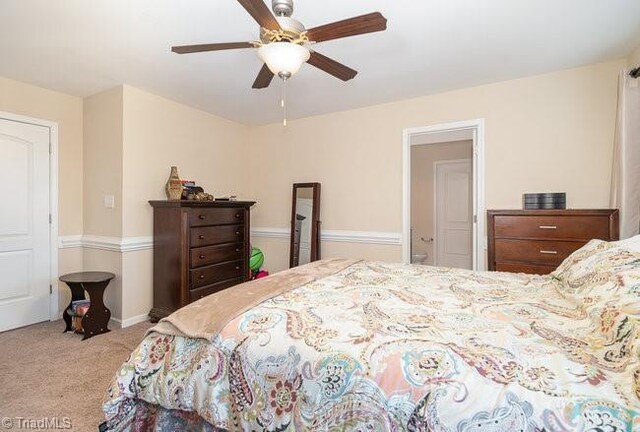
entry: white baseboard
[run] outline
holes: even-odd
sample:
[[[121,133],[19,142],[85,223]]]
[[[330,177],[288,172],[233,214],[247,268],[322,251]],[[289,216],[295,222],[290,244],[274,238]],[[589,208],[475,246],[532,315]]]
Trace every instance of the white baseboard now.
[[[121,328],[125,328],[143,322],[150,320],[148,314],[144,314],[136,316],[123,320],[115,318],[111,318],[109,322],[113,322],[117,326]]]

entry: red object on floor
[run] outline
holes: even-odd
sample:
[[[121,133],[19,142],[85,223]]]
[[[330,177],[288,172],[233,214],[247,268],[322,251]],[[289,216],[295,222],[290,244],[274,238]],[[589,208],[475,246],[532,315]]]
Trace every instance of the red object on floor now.
[[[265,270],[260,270],[262,271],[257,272],[255,276],[255,279],[258,279],[263,278],[269,275],[269,272]]]

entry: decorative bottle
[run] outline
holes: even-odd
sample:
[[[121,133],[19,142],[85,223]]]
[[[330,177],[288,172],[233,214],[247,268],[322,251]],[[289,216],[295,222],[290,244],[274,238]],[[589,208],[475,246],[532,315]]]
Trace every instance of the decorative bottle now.
[[[168,200],[180,200],[182,195],[182,184],[178,174],[177,167],[172,165],[169,178],[166,184],[166,192]]]

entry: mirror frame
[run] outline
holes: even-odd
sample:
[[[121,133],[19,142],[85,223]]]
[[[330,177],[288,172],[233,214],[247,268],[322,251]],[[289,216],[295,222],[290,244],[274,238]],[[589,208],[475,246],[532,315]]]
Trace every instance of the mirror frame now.
[[[311,228],[311,239],[310,262],[316,261],[320,259],[320,225],[321,223],[319,219],[320,213],[320,195],[321,187],[320,183],[294,183],[292,193],[291,219],[290,236],[290,252],[289,267],[293,269],[294,263],[294,237],[295,229],[296,209],[297,189],[311,188],[313,198]]]

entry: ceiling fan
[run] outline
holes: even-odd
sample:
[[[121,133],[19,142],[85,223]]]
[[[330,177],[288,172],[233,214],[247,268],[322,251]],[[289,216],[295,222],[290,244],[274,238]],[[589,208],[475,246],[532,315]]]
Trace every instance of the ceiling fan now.
[[[260,71],[252,87],[258,89],[269,87],[275,74],[285,81],[298,71],[302,64],[306,62],[344,81],[352,80],[358,72],[334,60],[308,48],[310,44],[386,30],[387,20],[381,13],[376,12],[324,25],[307,30],[301,22],[291,17],[293,10],[293,0],[272,0],[273,15],[262,0],[237,0],[261,27],[259,41],[176,46],[172,47],[172,51],[179,54],[235,49],[258,48],[258,54],[265,64]]]

